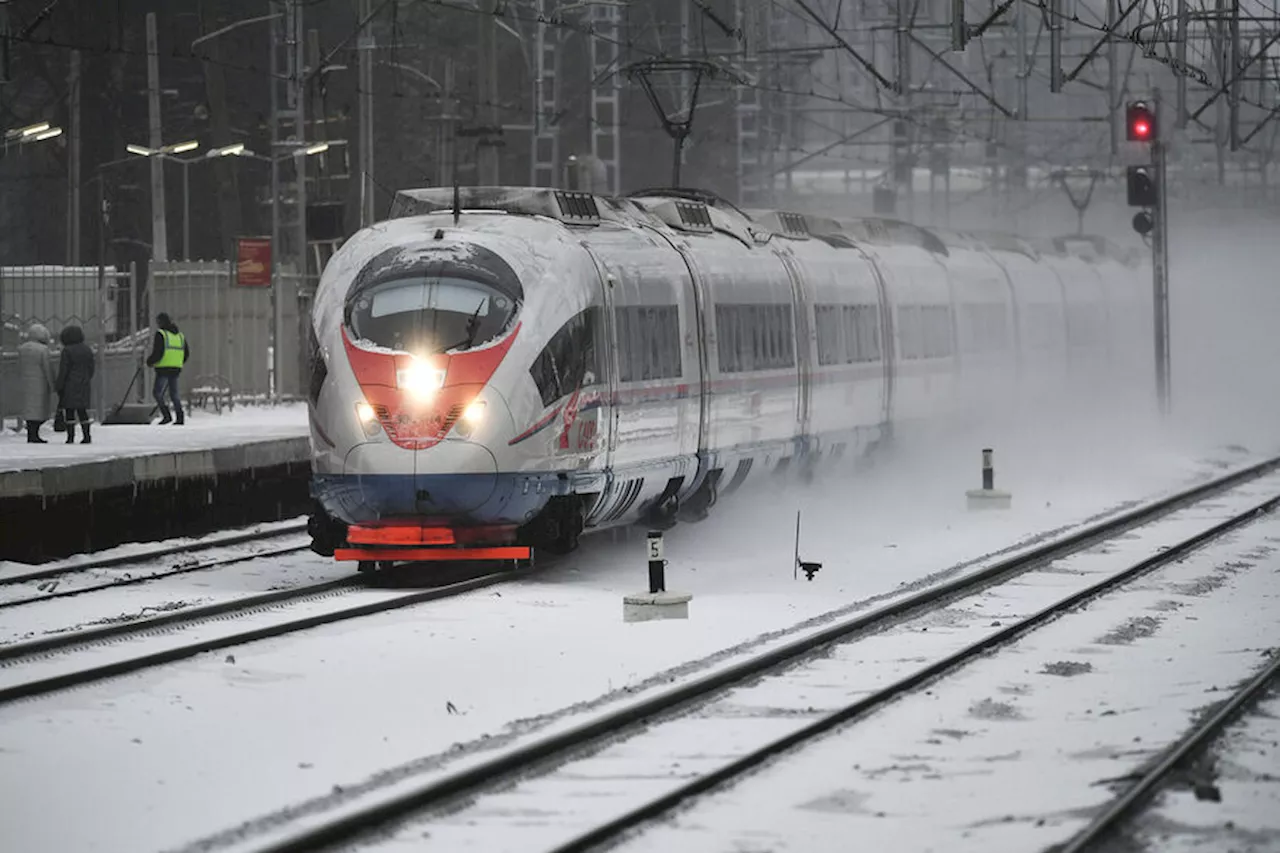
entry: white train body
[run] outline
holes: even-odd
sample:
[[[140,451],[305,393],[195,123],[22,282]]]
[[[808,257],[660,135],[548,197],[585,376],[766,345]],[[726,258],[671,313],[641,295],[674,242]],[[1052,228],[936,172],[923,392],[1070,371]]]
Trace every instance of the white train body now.
[[[1143,271],[1107,247],[1035,246],[1003,235],[983,240],[879,220],[839,221],[773,211],[746,215],[722,204],[668,192],[617,200],[541,189],[478,188],[461,191],[457,210],[450,189],[400,192],[390,218],[358,233],[333,258],[320,281],[313,312],[311,423],[317,550],[332,553],[348,526],[394,522],[454,531],[458,542],[521,542],[567,549],[583,529],[701,518],[718,497],[772,474],[865,449],[897,421],[928,418],[1024,392],[1052,395],[1073,384],[1148,369],[1150,301]]]

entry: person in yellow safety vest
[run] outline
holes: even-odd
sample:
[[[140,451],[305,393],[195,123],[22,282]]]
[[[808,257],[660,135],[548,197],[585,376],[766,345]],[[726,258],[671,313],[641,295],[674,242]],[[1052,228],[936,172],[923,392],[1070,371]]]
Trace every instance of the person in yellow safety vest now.
[[[145,364],[154,368],[156,374],[153,395],[162,414],[161,424],[174,423],[178,425],[184,424],[184,413],[180,400],[178,379],[183,367],[190,356],[189,343],[167,313],[161,312],[156,317],[157,330],[153,340],[153,348]],[[176,415],[176,422],[171,415],[165,400],[166,393],[174,408]]]

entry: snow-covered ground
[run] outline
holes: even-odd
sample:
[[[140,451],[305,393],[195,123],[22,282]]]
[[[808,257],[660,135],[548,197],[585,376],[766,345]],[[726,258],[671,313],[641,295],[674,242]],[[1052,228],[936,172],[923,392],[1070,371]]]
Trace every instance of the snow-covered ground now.
[[[1137,840],[1133,845],[1115,847],[1119,851],[1159,850],[1163,853],[1178,853],[1234,851],[1241,853],[1266,853],[1280,849],[1280,687],[1273,687],[1271,694],[1224,731],[1205,756],[1194,762],[1192,771],[1158,795],[1152,808],[1141,815],[1124,834]]]
[[[114,588],[93,590],[69,598],[26,603],[0,611],[0,644],[18,642],[50,634],[126,621],[243,598],[265,592],[354,575],[351,564],[338,563],[306,550],[288,554],[256,557],[227,565],[148,580],[142,583]],[[149,569],[136,567],[99,569],[64,576],[52,592],[108,582],[131,575],[137,577]],[[211,559],[239,554],[249,555],[266,547],[306,544],[309,540],[304,534],[281,541],[247,543],[197,555],[197,559]],[[39,595],[36,582],[0,587],[0,601]],[[152,564],[150,571],[160,571],[166,564]]]
[[[994,431],[907,436],[869,472],[836,472],[808,489],[795,486],[743,494],[722,502],[704,524],[676,528],[667,535],[668,587],[694,593],[690,620],[682,622],[623,624],[621,596],[645,586],[644,541],[614,542],[608,534],[584,539],[584,547],[552,569],[519,583],[241,647],[230,664],[224,651],[0,709],[0,794],[17,820],[0,821],[0,847],[23,849],[169,850],[249,821],[255,828],[338,805],[359,794],[469,756],[727,660],[768,635],[837,609],[866,608],[947,567],[1005,547],[1017,538],[1055,529],[1244,462],[1252,456],[1239,448],[1206,458],[1190,448],[1204,445],[1138,431],[1126,442],[1111,422],[1086,420],[1032,433],[1013,419]],[[979,449],[995,445],[998,484],[1014,491],[1014,508],[1007,513],[966,513],[963,491],[978,484]],[[803,558],[826,563],[813,582],[792,579],[795,511],[804,511]],[[40,819],[65,802],[94,803],[93,811],[69,822]]]
[[[1229,697],[1237,684],[1253,676],[1275,641],[1275,614],[1280,606],[1280,578],[1273,555],[1280,544],[1280,520],[1272,515],[1132,585],[1128,585],[907,697],[771,763],[743,781],[695,801],[670,819],[652,827],[618,849],[640,851],[698,851],[710,849],[793,851],[843,851],[852,837],[870,849],[996,851],[1044,850],[1071,837],[1114,793],[1106,781],[1124,779],[1184,732],[1207,706]],[[1033,613],[1014,589],[1000,587],[980,609],[961,602],[922,634],[899,636],[894,647],[909,661],[939,659],[939,640],[959,648],[988,632],[987,624]],[[873,684],[886,658],[858,645],[815,668],[806,697],[822,712],[829,689],[842,679]],[[724,761],[705,731],[701,740],[688,740],[673,775]],[[785,702],[766,683],[738,698],[739,712],[768,722],[770,706]],[[1265,801],[1239,804],[1247,822],[1277,824]],[[524,808],[552,812],[544,785],[523,785],[544,797],[525,796]],[[455,826],[431,832],[448,849],[462,849]],[[626,764],[605,752],[595,772],[625,773]],[[1068,573],[1082,561],[1070,558],[1055,569]],[[407,840],[419,826],[408,825],[396,837]],[[1058,584],[1070,588],[1076,582],[1060,576]]]
[[[291,403],[278,406],[240,406],[220,414],[199,409],[188,411],[185,425],[92,425],[92,444],[82,445],[78,430],[76,444],[65,444],[65,434],[52,432],[51,423],[46,423],[40,434],[49,442],[43,445],[27,443],[25,433],[0,432],[0,471],[30,470],[118,458],[173,452],[231,447],[263,440],[304,437],[308,434],[307,408],[304,403]]]
[[[1280,522],[1270,518],[1214,557],[1201,554],[1060,621],[1073,638],[1065,647],[1046,630],[1047,646],[1034,635],[967,668],[991,672],[977,694],[960,687],[959,709],[938,710],[939,701],[952,695],[951,681],[970,683],[968,674],[947,679],[856,724],[859,746],[847,750],[825,737],[797,757],[797,773],[776,780],[763,773],[748,785],[755,795],[744,801],[727,792],[724,813],[739,811],[752,815],[707,823],[696,810],[679,824],[705,828],[681,835],[661,832],[642,849],[706,850],[717,844],[760,844],[771,850],[836,850],[853,837],[867,841],[871,849],[938,849],[971,823],[996,822],[1011,810],[1032,820],[1057,809],[1067,794],[1051,781],[1026,794],[1034,806],[1018,810],[1005,791],[1028,779],[1046,777],[1067,752],[1057,740],[1048,714],[1024,715],[1023,704],[1034,700],[1039,708],[1055,708],[1054,688],[1071,692],[1077,687],[1028,675],[1028,657],[1053,661],[1081,654],[1076,647],[1099,635],[1105,651],[1109,629],[1171,595],[1187,605],[1213,587],[1201,577],[1247,553],[1261,560],[1259,544],[1280,533]],[[506,851],[557,849],[579,835],[803,727],[1114,574],[1280,493],[1279,473],[1109,541],[870,636],[854,639],[728,692],[686,715],[658,723],[546,773],[468,802],[430,820],[408,820],[394,835],[361,845],[359,849]],[[1017,761],[1013,785],[973,784],[974,777],[998,775],[975,758],[950,777],[948,759],[953,740],[980,743],[985,750],[1008,745],[1000,719],[1037,720],[1019,730],[1030,744],[1049,743],[1047,760]],[[1241,580],[1224,611],[1188,611],[1175,620],[1208,622],[1251,598],[1264,605],[1216,637],[1238,642],[1241,630],[1265,637],[1270,601],[1280,598],[1280,578],[1262,569]],[[871,812],[936,824],[936,839],[884,819],[877,831],[810,818],[802,803],[827,797],[839,802],[842,795]],[[1208,672],[1226,678],[1232,667],[1207,656],[1194,666],[1163,668],[1176,680]],[[945,776],[953,790],[937,782],[925,790],[908,786],[883,793],[877,781],[887,774],[895,781]],[[926,751],[921,742],[943,730],[971,729]],[[916,737],[915,703],[932,715],[933,730]],[[1047,840],[1037,836],[1000,849],[1042,849]],[[772,814],[760,807],[761,791],[774,791]],[[848,774],[864,755],[866,771]]]

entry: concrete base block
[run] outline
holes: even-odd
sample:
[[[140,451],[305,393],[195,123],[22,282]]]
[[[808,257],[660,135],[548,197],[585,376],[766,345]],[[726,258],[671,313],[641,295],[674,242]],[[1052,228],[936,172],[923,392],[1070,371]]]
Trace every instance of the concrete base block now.
[[[693,597],[689,594],[668,592],[650,593],[646,592],[624,596],[624,622],[638,622],[665,619],[688,619],[688,603]]]
[[[999,490],[974,489],[966,492],[968,510],[1001,509],[1009,509],[1011,505],[1011,493]]]

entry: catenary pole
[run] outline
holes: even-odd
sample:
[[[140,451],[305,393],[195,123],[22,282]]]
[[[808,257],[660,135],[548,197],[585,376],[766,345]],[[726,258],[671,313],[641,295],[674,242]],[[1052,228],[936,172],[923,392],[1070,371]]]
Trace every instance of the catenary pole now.
[[[146,35],[148,80],[149,144],[152,151],[158,151],[163,147],[161,125],[157,25],[155,12],[146,15]],[[163,158],[154,155],[151,159],[151,187],[153,260],[161,262],[168,260],[165,209],[165,195]]]

